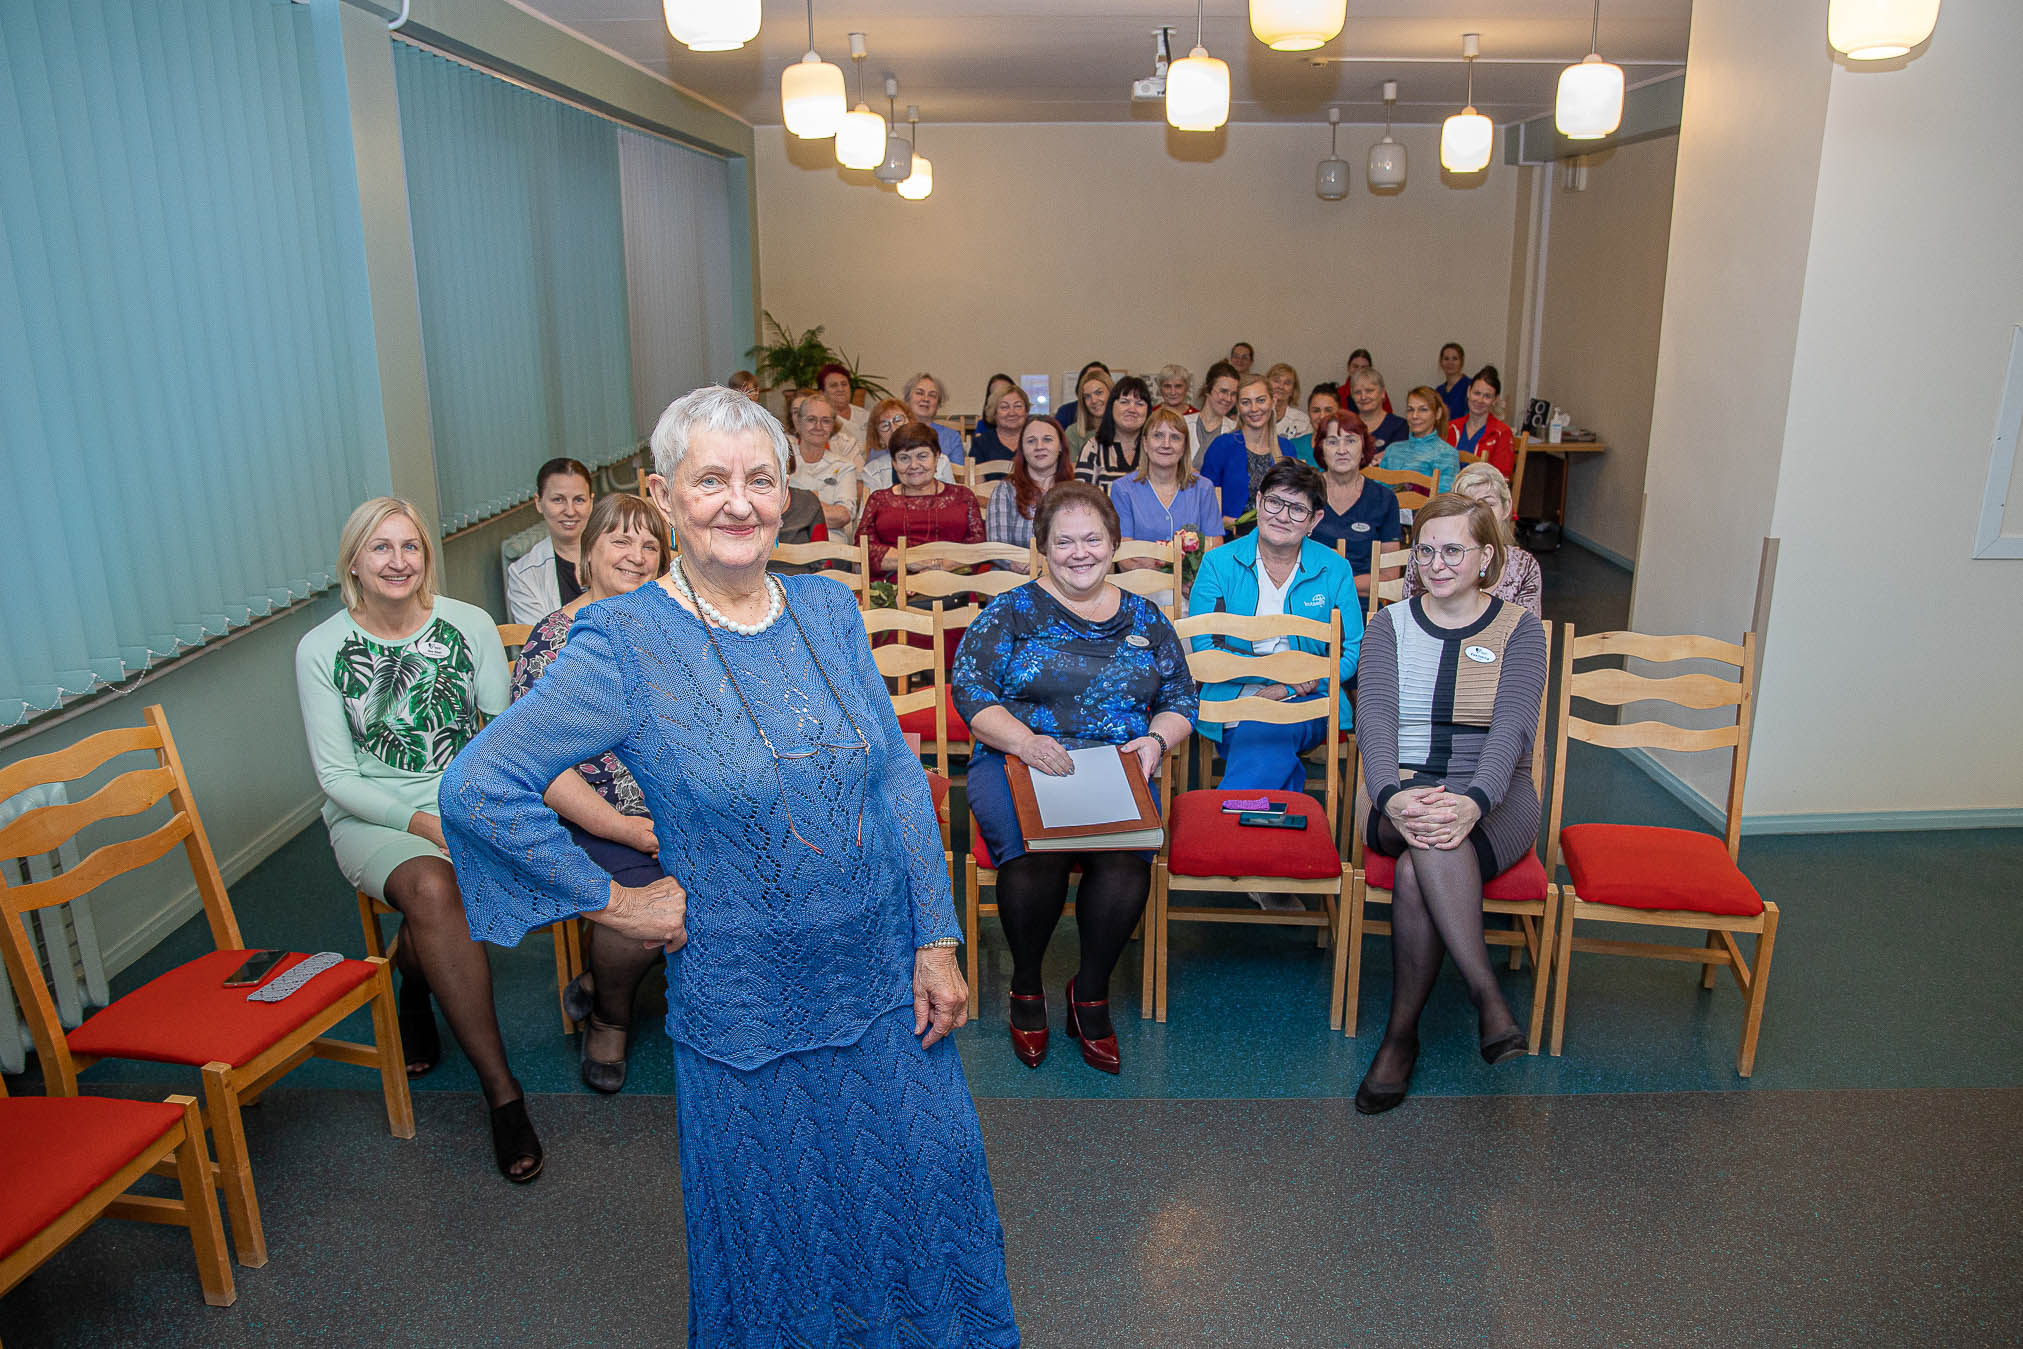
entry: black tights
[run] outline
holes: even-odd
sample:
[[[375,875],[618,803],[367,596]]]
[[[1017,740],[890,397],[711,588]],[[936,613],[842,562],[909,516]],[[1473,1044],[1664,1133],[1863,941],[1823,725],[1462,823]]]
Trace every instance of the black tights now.
[[[588,984],[593,996],[592,1019],[583,1032],[591,1038],[588,1050],[590,1057],[608,1062],[625,1057],[637,991],[646,974],[662,956],[662,948],[619,934],[604,924],[590,923],[586,956]]]
[[[444,858],[413,858],[396,867],[386,883],[386,901],[404,915],[395,963],[402,975],[402,1002],[410,1004],[422,991],[432,993],[476,1073],[489,1106],[496,1107],[521,1098],[521,1089],[508,1066],[494,1006],[491,973],[486,946],[473,940],[452,865]]]
[[[1384,850],[1398,852],[1392,902],[1394,994],[1384,1037],[1367,1076],[1373,1081],[1388,1084],[1406,1079],[1417,1056],[1419,1019],[1437,978],[1444,955],[1452,955],[1477,1010],[1479,1032],[1484,1041],[1514,1030],[1516,1021],[1496,981],[1484,936],[1481,868],[1474,848],[1467,843],[1449,850],[1411,848],[1388,818],[1378,826]]]
[[[998,869],[996,888],[1000,917],[1013,960],[1011,992],[1026,995],[1042,994],[1042,959],[1065,905],[1071,868],[1079,861],[1084,871],[1076,897],[1080,963],[1074,982],[1077,1002],[1106,1001],[1111,974],[1144,911],[1150,884],[1150,865],[1129,852],[1026,853]],[[1106,1010],[1081,1013],[1084,1034],[1098,1038],[1113,1033]],[[1038,1029],[1045,1024],[1043,1012],[1013,1003],[1013,1020],[1024,1029]]]

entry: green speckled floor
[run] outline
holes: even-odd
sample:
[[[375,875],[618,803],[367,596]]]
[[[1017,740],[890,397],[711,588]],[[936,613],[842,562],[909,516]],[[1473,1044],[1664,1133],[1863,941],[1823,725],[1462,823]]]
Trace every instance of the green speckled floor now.
[[[1689,966],[1578,956],[1566,1054],[1484,1068],[1458,982],[1449,973],[1428,1012],[1412,1103],[1373,1121],[1346,1104],[1374,1048],[1390,992],[1388,942],[1369,941],[1357,1040],[1326,1030],[1328,958],[1307,935],[1200,925],[1175,930],[1169,1023],[1136,1017],[1137,948],[1118,972],[1121,1077],[1088,1070],[1064,1036],[1037,1072],[1014,1062],[1001,1027],[1007,959],[993,923],[982,933],[984,1017],[957,1037],[983,1118],[1008,1239],[1013,1290],[1032,1346],[1444,1344],[2005,1344],[2022,1342],[2023,1027],[2014,987],[2023,952],[2023,831],[1749,838],[1742,866],[1785,915],[1755,1077],[1733,1074],[1741,1001],[1730,983],[1702,993]],[[551,1154],[547,1175],[524,1193],[492,1174],[471,1074],[455,1048],[417,1088],[418,1139],[391,1141],[360,1071],[311,1063],[248,1117],[274,1260],[240,1276],[236,1308],[204,1309],[175,1231],[103,1223],[0,1302],[0,1338],[11,1344],[679,1344],[686,1318],[667,1042],[646,1004],[627,1094],[604,1100],[577,1083],[574,1041],[560,1036],[546,938],[494,955],[502,1026]],[[232,890],[248,943],[358,951],[355,910],[314,825]],[[1696,826],[1679,805],[1617,755],[1594,749],[1570,766],[1568,817]],[[1621,621],[1624,574],[1571,547],[1544,560],[1553,615],[1597,627]],[[86,1083],[124,1095],[189,1085],[160,1070],[101,1065]],[[194,922],[121,977],[127,987],[206,945]],[[1049,957],[1053,1006],[1074,962],[1071,923]],[[1505,976],[1522,1013],[1529,974]]]

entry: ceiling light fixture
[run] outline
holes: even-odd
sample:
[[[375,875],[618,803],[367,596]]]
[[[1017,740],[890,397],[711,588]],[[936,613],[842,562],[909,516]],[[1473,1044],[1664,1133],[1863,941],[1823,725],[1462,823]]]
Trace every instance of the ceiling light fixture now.
[[[1386,108],[1386,123],[1384,138],[1370,148],[1366,170],[1366,180],[1372,189],[1393,191],[1404,188],[1407,175],[1407,154],[1405,146],[1393,139],[1391,132],[1392,112],[1398,96],[1398,87],[1396,81],[1386,81],[1381,88]]]
[[[835,135],[847,110],[844,76],[839,66],[823,61],[814,48],[813,0],[807,0],[808,48],[800,62],[788,66],[781,75],[781,92],[783,120],[789,132],[802,139],[822,139]]]
[[[849,38],[851,57],[857,74],[858,100],[854,108],[843,117],[835,133],[835,151],[838,162],[842,167],[855,170],[868,170],[877,167],[884,157],[887,138],[887,119],[868,108],[863,96],[863,65],[867,52],[864,33],[850,33]]]
[[[1251,29],[1258,40],[1278,51],[1305,51],[1320,47],[1340,34],[1345,24],[1347,0],[1249,0],[1249,17]]]
[[[1230,95],[1229,69],[1226,63],[1209,55],[1202,43],[1202,0],[1197,0],[1197,42],[1187,57],[1172,63],[1167,74],[1166,115],[1169,125],[1180,131],[1211,132],[1223,126],[1228,118]]]
[[[1935,28],[1941,0],[1830,0],[1828,11],[1828,36],[1830,45],[1852,60],[1881,60],[1902,56],[1930,37]]]
[[[896,185],[910,176],[913,156],[911,142],[899,132],[896,115],[892,111],[896,107],[897,79],[889,75],[885,79],[885,89],[888,99],[888,134],[884,149],[884,157],[874,170],[874,177],[880,182]]]
[[[663,6],[666,25],[671,35],[693,51],[709,52],[739,49],[758,34],[761,22],[761,0],[664,0]]]
[[[1558,81],[1554,124],[1561,135],[1574,140],[1598,139],[1616,132],[1621,123],[1624,104],[1625,81],[1622,68],[1603,59],[1598,53],[1599,0],[1595,0],[1590,52],[1582,62],[1563,68]]]
[[[1473,173],[1486,168],[1491,157],[1494,135],[1494,124],[1485,116],[1478,113],[1472,103],[1472,63],[1479,55],[1479,34],[1469,33],[1463,36],[1463,59],[1468,71],[1468,102],[1461,113],[1448,117],[1443,124],[1441,147],[1441,161],[1444,168],[1455,174]]]
[[[908,121],[913,137],[912,143],[911,171],[908,177],[898,184],[898,192],[905,199],[915,201],[925,199],[931,194],[933,185],[931,161],[917,153],[917,127],[919,120],[919,110],[917,105],[909,105]]]
[[[1318,197],[1328,201],[1340,201],[1348,195],[1351,181],[1351,170],[1347,161],[1340,159],[1336,152],[1336,138],[1341,116],[1340,108],[1331,107],[1329,111],[1330,137],[1330,156],[1320,162],[1316,170],[1315,190]]]

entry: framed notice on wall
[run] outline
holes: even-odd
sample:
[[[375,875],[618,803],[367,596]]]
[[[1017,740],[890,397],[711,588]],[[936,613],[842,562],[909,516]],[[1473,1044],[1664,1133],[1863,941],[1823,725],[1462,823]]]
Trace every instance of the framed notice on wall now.
[[[2017,452],[2019,436],[2023,436],[2023,327],[2012,327],[2006,374],[1977,529],[1974,557],[1978,559],[2023,559],[2023,459]]]

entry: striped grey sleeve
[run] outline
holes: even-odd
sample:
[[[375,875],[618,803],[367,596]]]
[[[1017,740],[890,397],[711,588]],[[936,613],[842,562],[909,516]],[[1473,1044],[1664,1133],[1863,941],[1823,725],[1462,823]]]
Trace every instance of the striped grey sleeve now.
[[[1372,804],[1380,813],[1389,799],[1401,789],[1398,752],[1399,708],[1396,632],[1392,611],[1405,607],[1399,604],[1381,612],[1364,633],[1358,667],[1356,695],[1356,735],[1365,777],[1366,791]]]
[[[1504,646],[1502,671],[1497,685],[1490,726],[1474,774],[1464,793],[1475,799],[1485,815],[1501,803],[1521,762],[1527,764],[1547,676],[1546,640],[1541,623],[1527,614],[1516,624]]]

